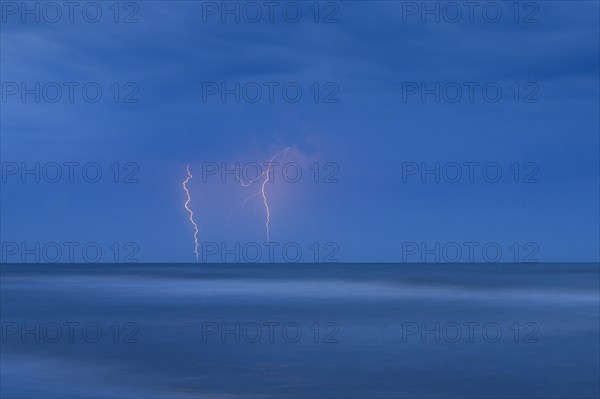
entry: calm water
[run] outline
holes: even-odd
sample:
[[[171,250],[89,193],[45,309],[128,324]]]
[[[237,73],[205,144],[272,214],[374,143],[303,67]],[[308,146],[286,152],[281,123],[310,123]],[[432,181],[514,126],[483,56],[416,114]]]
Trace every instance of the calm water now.
[[[275,397],[488,398],[599,398],[599,378],[599,268],[598,264],[495,265],[139,265],[0,265],[2,340],[0,368],[2,398],[128,398],[132,397],[195,398]]]

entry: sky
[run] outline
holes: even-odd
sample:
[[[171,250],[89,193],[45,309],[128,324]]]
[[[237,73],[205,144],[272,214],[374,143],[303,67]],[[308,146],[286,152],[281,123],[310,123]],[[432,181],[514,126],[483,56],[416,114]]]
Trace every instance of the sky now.
[[[318,262],[579,262],[600,260],[599,5],[594,1],[482,2],[470,8],[463,2],[398,2],[384,1],[241,3],[177,1],[83,2],[73,10],[59,3],[1,2],[0,55],[0,147],[2,182],[0,194],[2,261],[195,262],[193,230],[182,185],[189,164],[190,209],[198,226],[199,261]],[[262,198],[260,194],[267,161],[280,152]],[[266,202],[269,207],[269,244],[266,238]]]

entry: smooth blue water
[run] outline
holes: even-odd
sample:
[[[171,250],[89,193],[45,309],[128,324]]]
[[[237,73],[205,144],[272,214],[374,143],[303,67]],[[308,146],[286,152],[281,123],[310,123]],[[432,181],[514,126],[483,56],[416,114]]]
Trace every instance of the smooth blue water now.
[[[146,397],[175,398],[295,397],[390,398],[600,398],[599,335],[599,264],[467,265],[134,265],[0,265],[0,304],[2,327],[0,367],[1,398],[112,398]]]

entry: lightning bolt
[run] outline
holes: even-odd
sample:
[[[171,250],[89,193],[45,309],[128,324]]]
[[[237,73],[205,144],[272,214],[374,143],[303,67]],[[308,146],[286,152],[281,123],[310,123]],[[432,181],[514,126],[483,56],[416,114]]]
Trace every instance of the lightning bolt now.
[[[244,205],[251,199],[259,195],[263,196],[262,197],[266,215],[265,225],[266,231],[266,238],[268,243],[270,239],[270,211],[269,202],[267,198],[266,191],[266,186],[270,179],[272,169],[272,165],[275,159],[280,156],[285,156],[290,149],[290,147],[286,147],[286,148],[273,156],[267,163],[267,169],[260,174],[256,179],[246,182],[238,176],[242,186],[246,187],[259,181],[264,177],[261,186],[261,190],[247,198],[239,205],[232,209],[230,215],[238,208]]]
[[[189,213],[189,219],[194,227],[194,232],[195,250],[196,260],[198,261],[199,254],[198,251],[198,245],[199,245],[197,236],[198,232],[198,227],[193,218],[193,212],[188,206],[191,200],[190,194],[187,187],[188,182],[192,179],[192,175],[189,169],[189,163],[186,168],[187,172],[187,178],[183,181],[182,186],[186,193],[187,199],[184,206]]]
[[[266,213],[266,223],[265,221],[267,243],[270,241],[270,233],[269,229],[270,223],[270,210],[265,190],[265,187],[268,181],[269,183],[270,172],[272,168],[272,164],[275,158],[280,155],[284,156],[289,151],[289,146],[279,153],[274,155],[269,162],[267,169],[265,173],[265,179],[261,186],[261,191],[264,205]]]

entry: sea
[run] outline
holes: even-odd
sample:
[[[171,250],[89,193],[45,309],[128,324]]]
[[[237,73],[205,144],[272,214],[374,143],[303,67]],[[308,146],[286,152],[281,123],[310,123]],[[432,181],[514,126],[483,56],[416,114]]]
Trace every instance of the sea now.
[[[504,264],[4,264],[0,265],[0,398],[507,398],[600,398],[600,268],[598,263]]]

